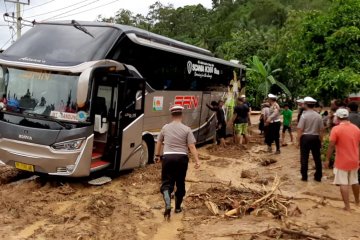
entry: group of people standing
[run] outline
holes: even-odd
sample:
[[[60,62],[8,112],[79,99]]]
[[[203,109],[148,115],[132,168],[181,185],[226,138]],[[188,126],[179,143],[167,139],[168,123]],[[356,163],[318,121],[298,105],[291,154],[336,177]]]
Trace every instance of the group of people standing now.
[[[350,187],[353,191],[356,205],[360,205],[359,198],[359,192],[360,172],[359,168],[360,162],[359,148],[360,142],[360,116],[357,103],[352,102],[347,105],[341,101],[337,100],[332,101],[330,113],[316,110],[317,101],[311,97],[304,97],[306,98],[297,100],[298,105],[297,132],[297,147],[300,148],[300,161],[301,165],[300,169],[302,181],[308,181],[308,174],[309,156],[311,151],[315,164],[314,180],[318,182],[322,180],[322,173],[323,163],[321,159],[321,149],[324,144],[324,134],[327,129],[330,134],[325,166],[330,168],[334,168],[335,179],[334,184],[340,186],[341,195],[345,205],[345,210],[350,210],[349,197]],[[274,141],[276,145],[276,153],[280,153],[279,135],[280,127],[280,115],[283,115],[282,146],[286,146],[285,139],[285,134],[288,130],[292,143],[294,138],[291,131],[292,113],[287,103],[281,111],[276,101],[276,96],[269,93],[267,101],[263,103],[259,129],[265,136],[265,142],[268,146],[268,152],[272,151],[271,145]],[[333,154],[335,150],[335,161],[333,164],[330,160]]]
[[[352,188],[356,205],[360,206],[359,195],[359,184],[360,174],[359,170],[360,160],[359,150],[360,142],[360,114],[357,112],[358,106],[355,102],[350,103],[346,106],[345,104],[339,104],[340,101],[333,101],[332,104],[329,118],[324,119],[320,114],[314,110],[316,100],[308,97],[299,102],[301,109],[299,113],[298,132],[298,141],[300,145],[301,170],[302,180],[307,182],[308,178],[308,157],[311,150],[315,163],[315,169],[314,180],[320,182],[322,178],[322,172],[321,149],[323,145],[323,138],[325,127],[328,127],[330,134],[326,158],[325,166],[329,168],[333,168],[335,176],[334,180],[334,184],[340,186],[340,191],[345,205],[344,210],[350,210],[349,192]],[[333,154],[335,150],[335,161],[332,165],[330,160]]]
[[[236,99],[236,102],[233,107],[228,111],[232,111],[231,114],[226,114],[224,107],[224,100],[219,100],[218,102],[214,101],[211,102],[211,105],[206,104],[208,108],[216,113],[217,119],[216,129],[217,129],[216,136],[218,144],[222,147],[226,147],[225,139],[227,134],[227,129],[232,127],[234,136],[234,143],[238,144],[249,143],[248,134],[248,126],[251,125],[250,112],[251,114],[251,105],[246,100],[246,95],[242,95]]]
[[[170,108],[172,122],[163,127],[158,137],[155,152],[155,159],[158,163],[162,159],[161,190],[165,204],[164,218],[170,219],[171,211],[171,196],[176,184],[175,201],[175,214],[182,211],[181,205],[185,194],[185,179],[189,161],[188,152],[192,153],[195,163],[195,169],[200,167],[199,158],[195,145],[196,141],[191,129],[182,123],[182,115],[183,107],[175,105]],[[335,166],[334,170],[335,176],[334,184],[339,185],[344,202],[346,210],[350,210],[349,197],[350,187],[352,188],[355,198],[355,203],[359,206],[359,186],[360,172],[358,176],[359,167],[360,123],[360,116],[357,112],[357,107],[356,103],[350,103],[347,110],[344,106],[334,110],[331,126],[330,141],[326,159],[328,163],[335,149]],[[314,176],[315,181],[321,182],[322,174],[321,148],[323,144],[323,139],[325,126],[323,117],[314,109],[317,101],[311,97],[306,97],[298,101],[299,110],[297,128],[297,145],[300,149],[300,156],[302,181],[308,181],[308,163],[310,151],[312,153],[316,168]],[[292,120],[292,111],[286,103],[282,110],[277,102],[277,96],[269,93],[267,101],[263,103],[261,118],[262,128],[268,148],[268,152],[272,152],[272,143],[276,146],[275,154],[280,154],[280,135],[281,123],[280,116],[283,115],[283,125],[282,146],[286,145],[284,140],[286,131],[290,134],[291,142],[293,138],[291,126]],[[233,110],[233,117],[227,121],[224,109],[224,101],[213,102],[207,107],[216,112],[217,120],[217,136],[221,147],[226,147],[225,139],[228,125],[233,124],[235,144],[248,143],[247,133],[248,125],[251,125],[250,117],[251,107],[246,101],[245,96],[243,95],[237,99],[237,103]],[[163,155],[160,155],[162,151],[163,144]]]

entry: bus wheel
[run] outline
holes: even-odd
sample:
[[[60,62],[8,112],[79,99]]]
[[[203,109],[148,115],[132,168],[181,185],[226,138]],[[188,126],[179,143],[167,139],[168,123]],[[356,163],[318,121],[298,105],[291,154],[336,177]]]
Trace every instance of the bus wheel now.
[[[142,146],[140,160],[140,167],[145,167],[149,162],[149,151],[147,142],[144,140],[142,140]]]

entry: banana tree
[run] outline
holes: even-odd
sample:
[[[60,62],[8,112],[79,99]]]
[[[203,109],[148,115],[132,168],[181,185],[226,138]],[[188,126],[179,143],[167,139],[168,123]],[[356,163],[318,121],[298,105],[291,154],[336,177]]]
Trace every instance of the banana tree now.
[[[275,73],[281,71],[281,69],[277,68],[279,69],[272,70],[270,65],[267,61],[265,64],[257,57],[259,56],[253,56],[248,62],[248,66],[247,71],[251,72],[253,77],[259,84],[257,89],[260,94],[264,96],[267,96],[270,91],[272,86],[275,85],[279,87],[284,93],[290,97],[292,96],[292,95],[288,88],[282,83],[276,80],[273,75]]]

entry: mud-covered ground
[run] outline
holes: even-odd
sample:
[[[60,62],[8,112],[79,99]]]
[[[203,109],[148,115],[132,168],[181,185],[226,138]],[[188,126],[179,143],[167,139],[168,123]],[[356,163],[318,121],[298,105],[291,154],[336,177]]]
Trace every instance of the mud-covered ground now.
[[[159,193],[160,175],[160,165],[150,165],[143,169],[138,169],[118,177],[108,184],[96,187],[90,186],[84,181],[67,181],[59,179],[46,180],[0,165],[0,239],[143,239],[192,239],[205,240],[214,239],[218,240],[243,239],[360,239],[360,209],[353,206],[353,212],[345,212],[338,188],[332,184],[332,170],[324,170],[325,176],[322,183],[317,183],[311,180],[306,183],[300,181],[299,170],[299,150],[292,144],[282,148],[281,156],[266,153],[260,137],[254,133],[250,143],[246,148],[230,145],[225,151],[208,144],[200,149],[202,167],[196,171],[190,163],[187,179],[187,196],[185,200],[183,213],[173,214],[170,222],[165,222],[162,215],[163,202]],[[224,213],[233,208],[246,204],[263,196],[271,190],[273,180],[280,177],[280,186],[268,200],[268,207],[280,198],[286,199],[286,207],[281,209],[276,208],[252,209],[244,214],[236,214],[231,217],[224,217]],[[215,216],[205,204],[205,201],[214,203],[220,212]],[[314,171],[311,163],[310,177]]]

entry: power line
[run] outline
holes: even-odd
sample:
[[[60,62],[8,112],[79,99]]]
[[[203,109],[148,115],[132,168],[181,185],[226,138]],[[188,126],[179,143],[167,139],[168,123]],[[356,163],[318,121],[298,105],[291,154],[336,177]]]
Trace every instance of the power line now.
[[[87,4],[81,6],[74,9],[68,10],[70,11],[64,12],[59,14],[48,18],[44,20],[42,21],[44,21],[55,18],[57,17],[73,11],[77,10],[90,5],[94,3],[99,1],[100,0],[96,0],[94,1],[93,1]]]
[[[0,49],[3,49],[12,39],[13,41],[13,38],[15,34],[14,32],[12,35],[8,40]]]
[[[55,1],[56,0],[51,0],[42,4],[37,5],[30,8],[24,9],[23,12],[36,8],[50,3]]]
[[[5,0],[3,1],[5,8],[6,12],[8,12],[7,6]]]
[[[10,35],[12,35],[9,40],[9,42],[12,38],[13,40],[13,34],[12,36],[13,32],[12,33],[11,29],[13,26],[9,24],[11,23],[7,22],[7,27],[8,25]],[[8,12],[7,5],[5,0],[3,0],[4,6],[5,6],[6,14]],[[6,45],[8,42],[5,44]]]
[[[79,2],[66,7],[65,7],[55,10],[44,13],[31,16],[30,16],[26,18],[31,18],[45,15],[56,12],[61,11],[61,10],[69,8],[80,4],[84,2],[88,1],[90,0],[85,0],[80,2]]]
[[[50,20],[50,19],[54,20],[56,19],[63,18],[75,15],[86,12],[96,9],[109,5],[115,2],[119,1],[120,0],[117,0],[110,2],[106,4],[96,7],[90,9],[75,13],[64,16],[62,16],[54,18],[55,17],[51,18],[46,19],[46,20]]]

